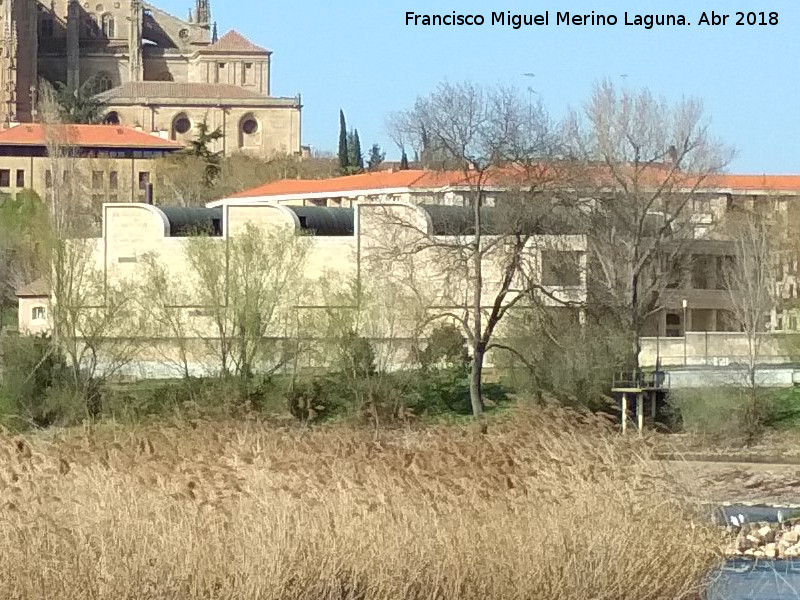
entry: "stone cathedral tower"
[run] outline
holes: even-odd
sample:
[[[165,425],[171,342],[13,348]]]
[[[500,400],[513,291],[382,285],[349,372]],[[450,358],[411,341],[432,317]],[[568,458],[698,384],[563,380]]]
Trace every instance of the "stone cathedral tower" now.
[[[37,0],[5,0],[0,6],[0,29],[2,36],[0,43],[0,96],[0,127],[12,122],[33,120],[37,81],[37,57],[38,53],[37,34]]]
[[[197,0],[196,15],[196,19],[197,23],[202,24],[209,24],[211,20],[210,0]]]
[[[156,6],[152,0],[0,0],[0,129],[38,119],[35,111],[39,81],[64,84],[73,89],[86,86],[85,91],[98,97],[106,106],[105,122],[138,128],[170,139],[186,141],[194,138],[201,123],[223,130],[224,136],[215,145],[215,151],[271,154],[277,152],[300,153],[300,97],[275,97],[271,95],[272,52],[250,41],[233,29],[219,37],[212,16],[211,0],[190,0],[189,19],[181,19]]]

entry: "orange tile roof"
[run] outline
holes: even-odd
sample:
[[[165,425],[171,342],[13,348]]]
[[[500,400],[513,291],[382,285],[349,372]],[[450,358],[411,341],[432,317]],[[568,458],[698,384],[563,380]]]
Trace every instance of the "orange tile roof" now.
[[[743,175],[730,174],[714,176],[708,179],[709,184],[707,187],[748,191],[800,191],[800,175]]]
[[[208,46],[205,51],[233,53],[247,53],[270,54],[270,50],[259,46],[249,40],[237,31],[232,29],[218,39],[218,41]]]
[[[160,138],[156,136],[127,127],[112,125],[59,125],[53,126],[47,130],[42,124],[22,124],[0,131],[0,146],[45,146],[51,138],[59,143],[81,147],[130,148],[176,150],[183,148],[183,144],[173,141]]]
[[[384,171],[316,180],[285,179],[264,184],[255,188],[236,193],[229,198],[248,198],[291,195],[337,193],[343,193],[362,190],[401,189],[431,189],[469,185],[469,181],[463,172],[422,170],[403,170],[401,171]],[[800,191],[800,175],[730,175],[725,174],[708,177],[698,189],[728,189],[745,192],[750,191]],[[486,177],[484,185],[501,185],[510,178],[514,177],[513,173],[497,172]],[[692,185],[689,177],[686,181],[687,186]]]
[[[234,194],[231,198],[247,198],[252,197],[310,193],[341,192],[363,190],[405,188],[411,187],[428,172],[419,170],[404,170],[393,172],[382,171],[317,180],[307,180],[287,179],[271,182],[255,188]]]

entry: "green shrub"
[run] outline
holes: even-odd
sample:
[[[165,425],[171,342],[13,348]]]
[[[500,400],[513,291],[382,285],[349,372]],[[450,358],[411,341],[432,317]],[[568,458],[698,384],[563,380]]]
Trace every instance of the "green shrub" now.
[[[25,336],[23,337],[5,337],[2,341],[2,384],[0,391],[2,398],[1,416],[6,425],[16,429],[33,426],[45,427],[55,424],[66,424],[76,412],[76,396],[68,390],[69,374],[64,356],[53,346],[50,339],[45,336]]]
[[[671,391],[668,400],[674,421],[679,421],[685,431],[718,437],[735,438],[751,441],[759,436],[767,425],[774,421],[776,415],[775,390],[760,388],[753,391],[747,388],[732,387],[725,387],[675,390]]]
[[[456,368],[467,364],[469,357],[466,345],[466,339],[458,328],[451,324],[440,324],[431,331],[425,348],[420,354],[420,362],[423,368],[430,368],[436,366],[442,366],[446,368]]]

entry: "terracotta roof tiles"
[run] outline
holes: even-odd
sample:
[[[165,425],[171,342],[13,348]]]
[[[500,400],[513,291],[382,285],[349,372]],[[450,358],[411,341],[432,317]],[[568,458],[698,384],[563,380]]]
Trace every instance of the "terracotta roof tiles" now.
[[[230,30],[225,34],[215,43],[207,47],[205,51],[229,53],[242,53],[271,54],[270,50],[259,46],[252,42],[235,30]]]
[[[55,140],[62,144],[83,147],[123,148],[179,150],[183,144],[130,128],[116,125],[57,125],[47,129],[42,124],[32,123],[22,124],[0,131],[0,146],[43,146],[48,144],[49,140]]]
[[[147,98],[169,98],[181,100],[203,98],[230,99],[238,99],[265,98],[257,93],[234,85],[190,82],[140,81],[138,82],[129,82],[100,94],[96,97],[104,101],[112,101],[118,99],[128,99],[140,102]]]
[[[286,179],[272,182],[234,194],[231,198],[249,198],[307,194],[344,193],[365,190],[398,189],[431,189],[464,186],[470,184],[464,173],[452,171],[403,170],[401,171],[384,171],[316,180]],[[737,192],[761,191],[784,192],[800,191],[800,175],[747,175],[724,174],[710,177],[699,186],[701,189],[730,190]],[[484,181],[485,185],[502,185],[502,181],[512,175],[508,174],[492,174]]]

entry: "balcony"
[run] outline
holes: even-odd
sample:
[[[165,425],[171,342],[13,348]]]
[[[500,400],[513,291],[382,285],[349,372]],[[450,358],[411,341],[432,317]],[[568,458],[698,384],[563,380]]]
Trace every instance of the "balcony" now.
[[[748,338],[745,333],[735,332],[688,332],[682,337],[640,337],[639,365],[644,368],[688,366],[693,367],[705,366],[718,367],[730,367],[748,364],[750,355]],[[761,365],[784,365],[797,362],[800,355],[800,333],[760,333],[756,339],[757,363]]]

